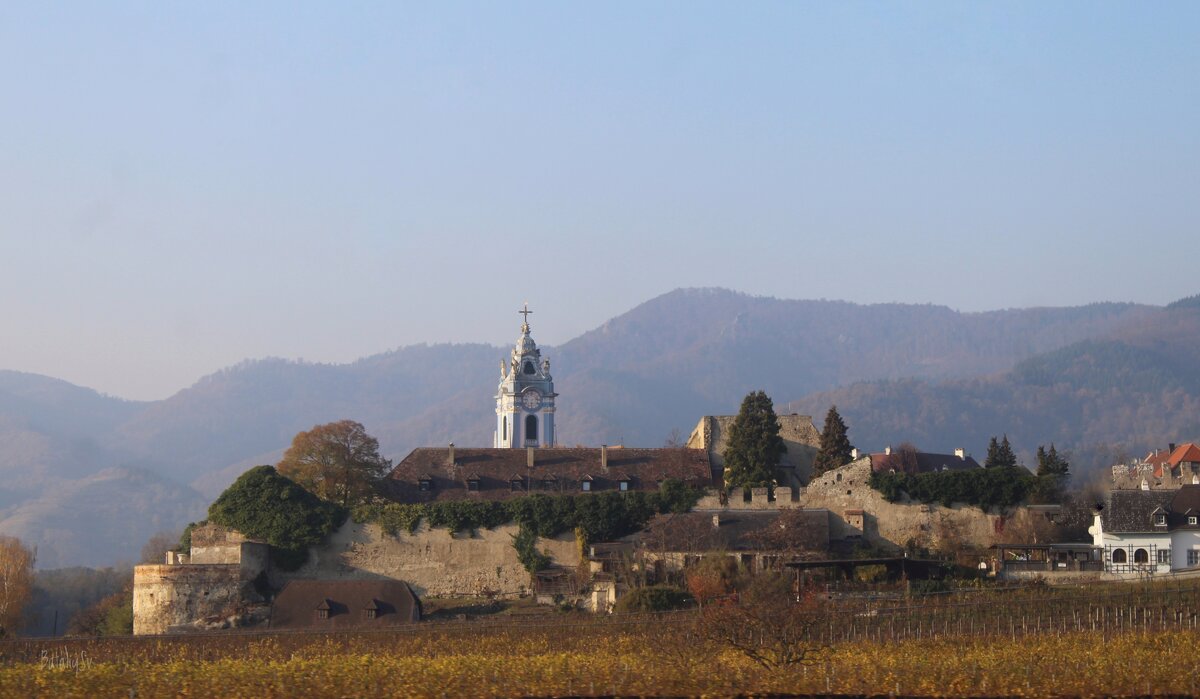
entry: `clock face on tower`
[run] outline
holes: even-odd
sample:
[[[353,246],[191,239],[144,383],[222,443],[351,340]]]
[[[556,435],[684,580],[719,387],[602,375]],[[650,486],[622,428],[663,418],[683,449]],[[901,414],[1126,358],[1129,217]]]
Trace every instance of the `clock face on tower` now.
[[[530,390],[523,393],[522,398],[522,405],[529,410],[535,410],[540,407],[542,399],[541,394],[535,390]]]

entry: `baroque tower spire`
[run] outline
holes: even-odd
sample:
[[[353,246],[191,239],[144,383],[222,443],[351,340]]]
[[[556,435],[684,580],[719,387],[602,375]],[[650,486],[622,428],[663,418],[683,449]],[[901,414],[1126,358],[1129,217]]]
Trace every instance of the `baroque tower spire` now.
[[[501,361],[501,377],[496,398],[497,423],[494,438],[494,448],[511,448],[553,446],[555,442],[554,418],[556,397],[548,359],[543,360],[539,349],[531,336],[528,316],[532,314],[526,303],[518,313],[522,315],[521,334],[515,344],[507,368]]]

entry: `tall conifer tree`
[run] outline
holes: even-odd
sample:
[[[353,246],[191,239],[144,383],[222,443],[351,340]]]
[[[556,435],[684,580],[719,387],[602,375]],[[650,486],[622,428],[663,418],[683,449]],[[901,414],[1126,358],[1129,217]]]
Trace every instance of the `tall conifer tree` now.
[[[814,460],[813,475],[815,477],[825,472],[839,467],[851,462],[853,447],[848,438],[846,424],[834,405],[828,410],[820,440],[820,448]]]
[[[1012,467],[1017,465],[1016,458],[1006,434],[1000,442],[993,436],[990,440],[984,466],[988,468],[1003,467]]]
[[[726,487],[736,488],[773,486],[776,466],[787,449],[780,435],[780,425],[775,413],[772,400],[761,390],[746,395],[730,430],[729,440],[724,453]]]

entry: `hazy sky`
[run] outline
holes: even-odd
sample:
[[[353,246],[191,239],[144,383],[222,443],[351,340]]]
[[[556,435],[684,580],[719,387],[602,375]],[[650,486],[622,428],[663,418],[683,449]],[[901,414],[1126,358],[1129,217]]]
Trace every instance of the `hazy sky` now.
[[[1200,290],[1200,3],[538,3],[155,3],[0,3],[0,368],[44,373],[127,398],[162,398],[243,357],[278,356],[340,362],[420,341],[513,341],[527,299],[537,340],[558,344],[649,298],[680,286],[720,286],[777,297],[937,303],[965,310],[1126,300],[1162,304]]]

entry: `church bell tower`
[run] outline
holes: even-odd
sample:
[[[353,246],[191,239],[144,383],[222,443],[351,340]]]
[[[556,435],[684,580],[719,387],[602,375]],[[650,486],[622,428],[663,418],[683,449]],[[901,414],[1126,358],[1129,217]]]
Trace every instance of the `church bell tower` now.
[[[554,423],[555,399],[549,361],[541,359],[541,354],[530,334],[528,315],[532,314],[526,303],[520,314],[524,316],[520,337],[517,341],[508,362],[501,361],[501,373],[496,402],[497,425],[494,435],[494,448],[546,447],[554,446],[556,437]]]

